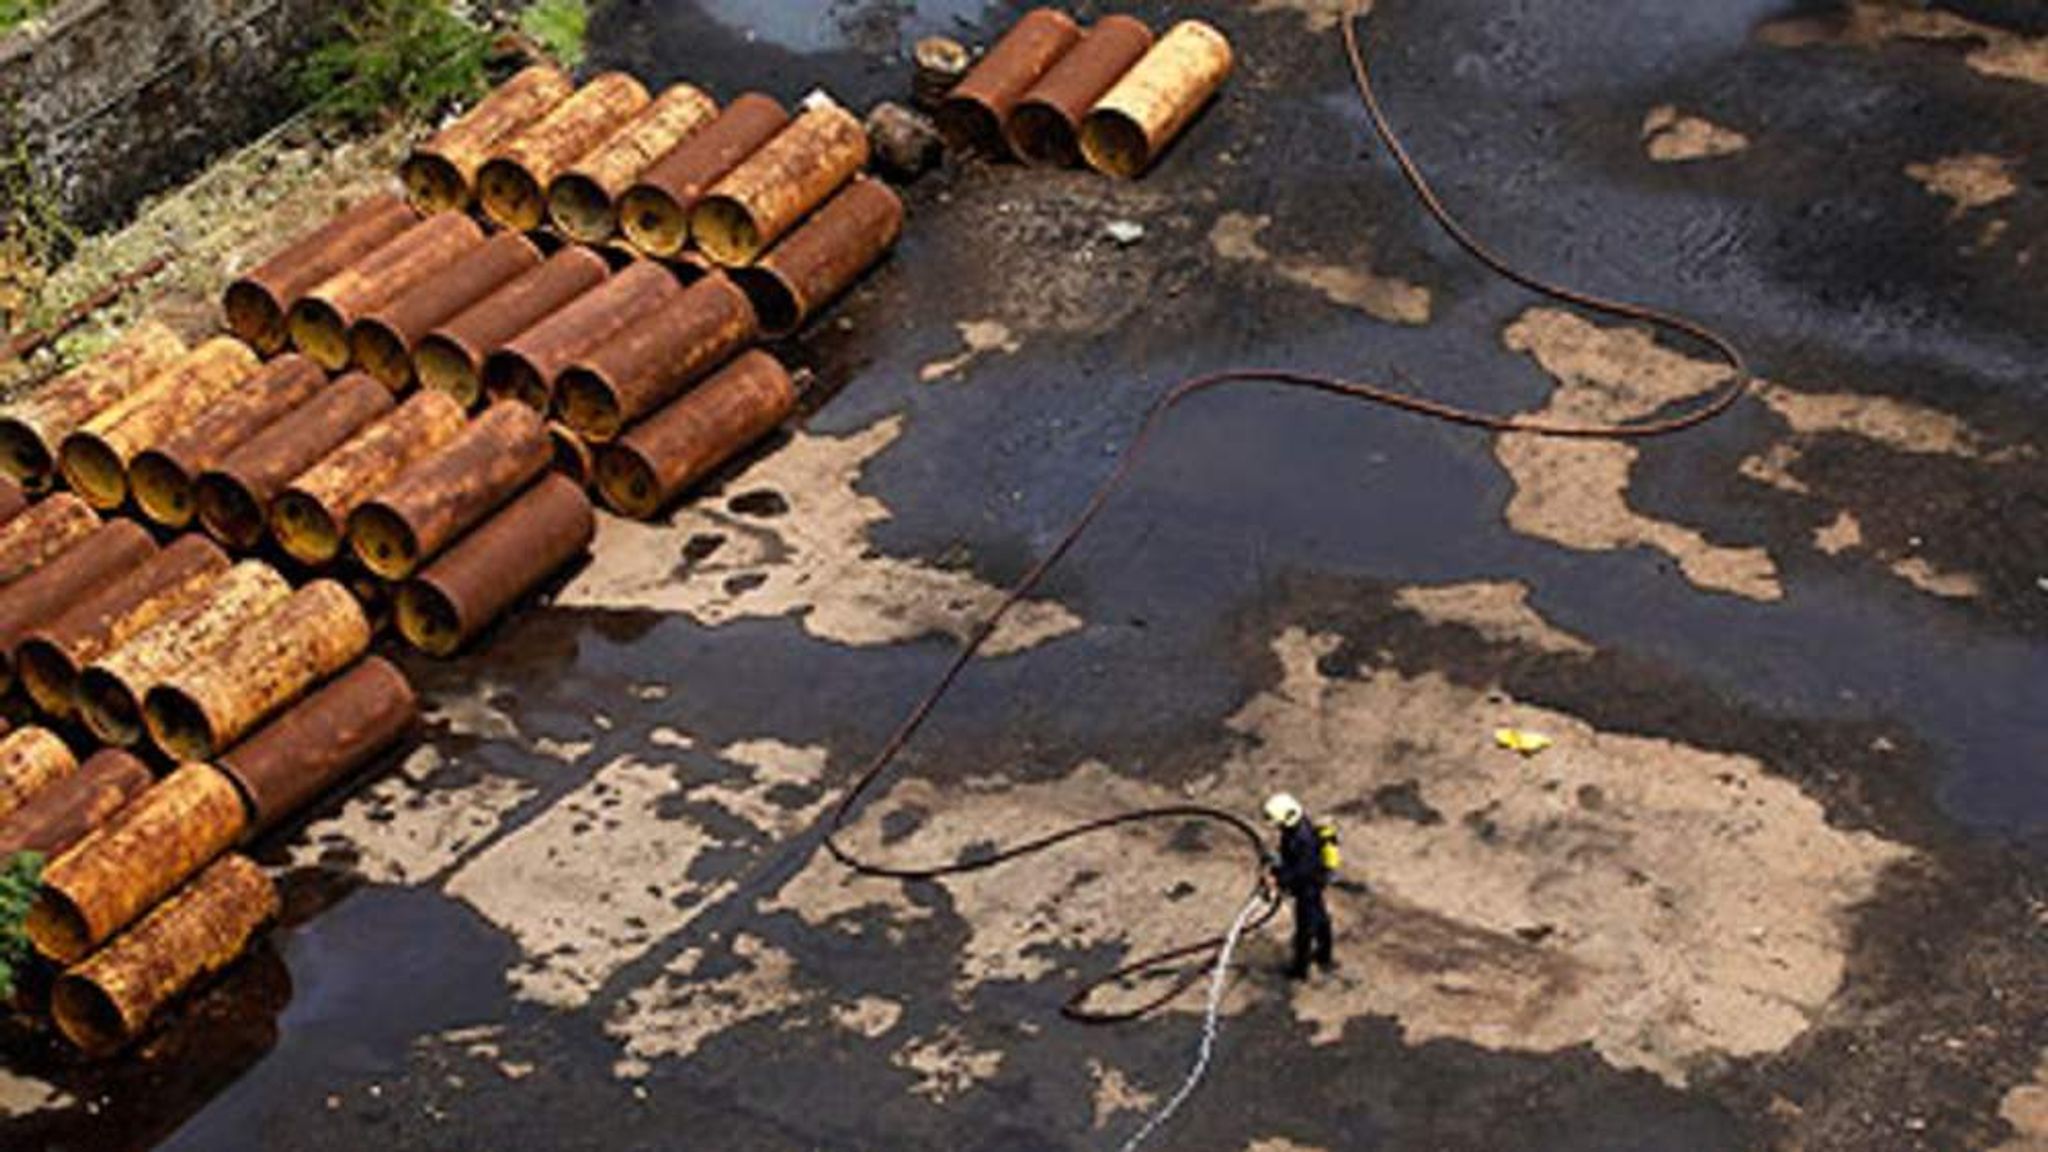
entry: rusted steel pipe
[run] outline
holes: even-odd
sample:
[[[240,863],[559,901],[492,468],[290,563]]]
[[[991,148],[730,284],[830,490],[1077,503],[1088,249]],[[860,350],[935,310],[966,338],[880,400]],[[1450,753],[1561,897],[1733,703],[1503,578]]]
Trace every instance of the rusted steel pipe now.
[[[733,279],[751,298],[763,335],[775,340],[797,332],[810,316],[848,288],[885,255],[900,236],[904,214],[901,199],[881,181],[860,176],[750,268],[734,270]]]
[[[595,474],[595,448],[590,443],[572,429],[558,421],[549,423],[548,431],[553,448],[552,468],[557,473],[586,488],[593,482]]]
[[[144,736],[143,702],[148,690],[172,674],[201,661],[288,598],[291,586],[275,570],[258,561],[245,561],[218,575],[194,602],[154,623],[85,667],[79,676],[77,697],[81,716],[92,733],[107,745],[130,747]]]
[[[218,337],[198,346],[171,368],[157,374],[135,392],[87,420],[63,440],[58,462],[67,484],[91,505],[104,511],[120,508],[129,494],[127,468],[137,453],[165,442],[257,372],[261,362],[245,343],[230,337]]]
[[[411,466],[374,499],[359,506],[349,518],[348,535],[353,553],[367,570],[387,580],[405,579],[464,532],[506,502],[549,466],[552,450],[542,419],[534,410],[514,401],[494,404],[442,451]]]
[[[818,97],[787,127],[713,186],[691,211],[690,232],[698,247],[715,262],[729,267],[750,264],[867,165],[870,153],[867,134],[859,119],[829,99]]]
[[[570,305],[610,277],[610,268],[600,255],[587,248],[568,245],[549,257],[541,266],[521,276],[423,337],[414,351],[414,369],[423,387],[453,396],[465,409],[474,407],[484,396],[484,369],[486,358],[517,336]]]
[[[69,746],[55,733],[45,728],[31,726],[17,729],[0,738],[0,816],[11,814],[30,802],[45,789],[76,772],[78,764]]]
[[[0,586],[8,585],[26,576],[93,531],[100,523],[98,515],[82,500],[70,493],[59,493],[44,499],[0,527]]]
[[[942,131],[955,147],[972,147],[1000,153],[1005,149],[1004,131],[1015,104],[1081,40],[1081,28],[1068,14],[1049,8],[1038,8],[1026,14],[1005,34],[948,94],[935,114]]]
[[[1091,167],[1113,177],[1136,178],[1149,168],[1219,90],[1233,68],[1233,52],[1227,39],[1210,24],[1188,19],[1172,27],[1120,81],[1102,97],[1081,123],[1081,151]]]
[[[43,887],[26,920],[27,935],[39,954],[65,965],[75,963],[129,924],[234,844],[248,822],[243,805],[230,779],[209,764],[186,764],[145,790],[115,816],[47,865],[42,876]]]
[[[238,786],[252,819],[244,838],[250,842],[283,824],[336,785],[342,783],[393,745],[412,727],[418,716],[418,699],[404,675],[388,661],[374,656],[364,659],[300,701],[220,757],[218,765]]]
[[[547,189],[557,175],[565,172],[639,114],[651,100],[640,81],[623,72],[607,72],[594,77],[577,92],[507,140],[477,172],[477,196],[487,216],[506,227],[524,231],[540,227],[547,217]]]
[[[175,671],[149,690],[144,701],[145,721],[154,744],[168,756],[178,761],[208,761],[315,687],[364,655],[372,638],[370,622],[360,603],[339,581],[321,580],[307,584],[198,662]]]
[[[116,520],[102,525],[28,576],[0,590],[0,691],[6,691],[17,681],[14,652],[27,631],[52,619],[56,614],[147,561],[157,549],[147,530],[131,520]]]
[[[138,453],[130,465],[129,478],[137,508],[151,521],[166,528],[184,528],[191,523],[197,511],[196,478],[226,458],[231,452],[305,402],[327,384],[327,376],[316,363],[302,356],[290,354],[272,360],[241,386],[158,445]]]
[[[302,295],[371,253],[418,222],[419,216],[395,195],[380,194],[364,200],[292,243],[282,252],[235,280],[226,289],[222,306],[229,330],[267,356],[283,350],[289,341],[288,314]]]
[[[692,382],[752,342],[759,327],[750,301],[728,276],[716,273],[687,288],[647,300],[608,338],[590,347],[561,372],[555,392],[557,418],[587,439],[600,442],[615,438],[628,424],[665,403]]]
[[[353,353],[348,333],[359,318],[430,278],[445,273],[484,242],[483,230],[475,221],[457,212],[428,217],[309,290],[291,308],[287,321],[293,346],[328,370],[337,372],[349,367]]]
[[[28,494],[19,482],[4,474],[0,474],[0,525],[4,525],[27,508],[29,504]]]
[[[699,480],[775,428],[794,411],[799,394],[788,372],[771,355],[755,349],[746,353],[637,426],[617,442],[601,446],[598,457],[598,487],[607,505],[623,515],[648,520]]]
[[[913,104],[926,112],[933,112],[942,104],[945,97],[963,80],[973,64],[972,55],[957,41],[941,35],[918,40],[913,48]]]
[[[29,631],[14,652],[18,673],[30,697],[46,715],[67,721],[77,715],[78,670],[161,620],[195,606],[229,562],[225,553],[203,535],[191,534],[179,538],[144,563],[79,600],[48,623]]]
[[[398,632],[418,650],[435,657],[450,657],[479,635],[513,605],[588,548],[596,530],[591,502],[580,485],[558,474],[549,474],[476,528],[416,576],[401,585],[395,598]]]
[[[1143,22],[1123,14],[1104,16],[1017,101],[1008,119],[1005,133],[1011,152],[1031,165],[1074,167],[1082,162],[1079,135],[1081,122],[1100,99],[1145,56],[1154,43],[1154,34]]]
[[[209,534],[234,549],[252,549],[262,541],[269,522],[270,504],[276,495],[360,430],[392,410],[396,401],[383,385],[363,373],[351,373],[331,383],[313,398],[233,452],[224,462],[201,476],[197,488],[199,517]]]
[[[393,391],[402,392],[414,379],[413,349],[429,332],[541,264],[543,256],[533,242],[521,234],[508,232],[495,235],[451,267],[424,280],[358,319],[350,335],[354,362]]]
[[[310,566],[329,564],[340,557],[344,547],[347,518],[358,505],[374,497],[408,468],[441,449],[461,434],[467,424],[463,406],[446,393],[422,390],[386,416],[367,426],[286,487],[271,503],[270,530],[279,547],[292,558]]]
[[[638,261],[504,344],[485,359],[482,376],[485,389],[493,398],[516,399],[544,413],[552,407],[555,386],[560,373],[584,355],[644,321],[685,292],[675,276],[656,261]]]
[[[591,244],[605,243],[617,230],[617,199],[654,163],[715,118],[719,111],[716,102],[699,88],[680,83],[666,90],[630,121],[552,181],[548,191],[548,213],[557,228],[572,239]]]
[[[778,101],[752,91],[737,98],[717,118],[655,162],[619,199],[619,224],[626,237],[640,251],[665,260],[681,255],[690,238],[690,213],[705,192],[780,133],[791,120]]]
[[[568,75],[551,65],[539,64],[528,67],[486,96],[473,109],[414,149],[401,166],[399,173],[414,206],[423,213],[462,211],[471,205],[478,170],[509,140],[575,93],[574,83]]]
[[[0,858],[30,850],[49,858],[57,856],[105,822],[152,783],[154,776],[144,763],[125,751],[107,748],[90,757],[78,770],[43,787],[26,803],[0,819]]]
[[[0,410],[0,469],[31,491],[44,491],[55,477],[57,454],[63,439],[91,417],[131,395],[158,374],[179,362],[188,353],[183,340],[164,324],[148,319],[136,323],[109,349],[41,386],[27,397]]]

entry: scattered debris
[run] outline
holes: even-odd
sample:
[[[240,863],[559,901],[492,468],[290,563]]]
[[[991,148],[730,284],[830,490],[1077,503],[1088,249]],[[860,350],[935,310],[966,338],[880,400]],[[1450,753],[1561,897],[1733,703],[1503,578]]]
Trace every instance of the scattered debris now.
[[[1716,125],[1700,117],[1682,114],[1675,106],[1666,104],[1652,109],[1643,122],[1641,136],[1650,159],[1662,163],[1686,162],[1729,155],[1746,150],[1751,142],[1743,133]]]

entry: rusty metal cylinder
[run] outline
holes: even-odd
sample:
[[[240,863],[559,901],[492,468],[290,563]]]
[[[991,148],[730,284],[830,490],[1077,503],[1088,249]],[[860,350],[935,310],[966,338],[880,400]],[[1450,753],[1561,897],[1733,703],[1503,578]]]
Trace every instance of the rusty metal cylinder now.
[[[524,274],[423,337],[413,352],[414,371],[424,388],[452,395],[466,409],[475,407],[484,396],[485,359],[514,338],[562,310],[606,280],[611,272],[603,257],[589,249],[571,245],[556,252],[540,266]]]
[[[595,474],[595,451],[590,442],[567,426],[558,422],[549,422],[548,431],[553,448],[553,471],[586,488],[593,482]]]
[[[360,602],[339,581],[321,580],[307,584],[198,662],[175,671],[149,690],[144,702],[145,723],[156,746],[175,761],[208,761],[328,678],[364,655],[372,638],[371,624]]]
[[[28,494],[20,482],[0,472],[0,526],[26,510],[30,502]]]
[[[660,407],[688,385],[751,343],[759,327],[748,296],[726,275],[714,274],[671,296],[654,301],[608,339],[595,345],[561,372],[555,392],[557,418],[588,440],[602,442],[615,438],[629,424]]]
[[[470,207],[478,171],[502,145],[575,93],[574,83],[565,72],[549,64],[534,64],[499,86],[459,119],[413,149],[399,170],[411,203],[422,213],[462,211]]]
[[[285,250],[229,284],[224,294],[223,309],[229,330],[267,356],[283,350],[289,342],[288,314],[304,293],[373,252],[418,222],[419,216],[395,195],[379,194],[358,203],[289,245]]]
[[[329,384],[312,399],[233,452],[218,467],[202,475],[196,487],[200,521],[212,536],[233,548],[247,550],[260,544],[268,528],[271,501],[285,488],[370,423],[390,412],[396,403],[388,389],[366,374],[352,373]]]
[[[75,602],[50,621],[29,631],[14,651],[18,674],[31,699],[47,715],[68,721],[77,715],[78,670],[161,620],[195,606],[217,576],[228,567],[228,556],[203,535],[183,535],[139,566]]]
[[[78,764],[69,746],[55,733],[46,728],[30,726],[17,729],[0,738],[0,816],[6,816],[24,807],[47,788],[77,771]]]
[[[829,99],[815,98],[785,129],[715,184],[691,211],[690,232],[698,247],[714,261],[727,267],[750,264],[866,166],[870,154],[867,133],[858,118]]]
[[[61,964],[74,964],[148,910],[238,841],[248,820],[239,794],[228,777],[208,764],[186,764],[148,788],[106,822],[49,863],[42,874],[43,887],[25,922],[29,938],[38,953]]]
[[[0,819],[0,859],[27,850],[49,858],[57,856],[102,825],[153,782],[153,774],[143,762],[125,751],[107,748],[90,757],[77,771],[48,783],[26,803]]]
[[[531,231],[543,225],[547,212],[547,190],[554,179],[605,142],[649,106],[650,98],[644,86],[629,74],[614,71],[597,75],[571,96],[505,142],[477,172],[477,197],[487,215],[504,227]]]
[[[411,466],[375,498],[359,506],[349,518],[348,539],[356,558],[370,572],[389,581],[407,578],[464,532],[514,496],[550,465],[553,450],[540,415],[517,402],[498,402],[472,423],[444,450]]]
[[[524,597],[588,549],[595,533],[594,510],[582,486],[552,472],[480,525],[399,589],[395,598],[398,632],[419,651],[440,658],[454,655]]]
[[[735,99],[717,118],[655,162],[619,198],[619,226],[629,241],[640,251],[665,260],[680,255],[690,239],[690,212],[711,187],[769,142],[790,123],[790,117],[780,104],[764,94],[749,92]]]
[[[246,561],[218,574],[190,604],[148,626],[85,667],[78,678],[77,699],[81,717],[93,734],[106,744],[124,748],[136,744],[145,735],[143,705],[148,690],[171,675],[201,661],[241,631],[247,629],[290,595],[290,585],[273,569],[258,561]]]
[[[1090,166],[1107,175],[1130,179],[1143,175],[1221,88],[1233,68],[1233,52],[1227,39],[1215,27],[1190,19],[1172,27],[1121,80],[1102,97],[1082,121],[1080,136],[1081,151]]]
[[[328,370],[337,372],[349,367],[353,354],[349,331],[362,316],[431,278],[445,273],[484,242],[483,230],[473,219],[455,212],[428,217],[311,289],[292,306],[287,321],[293,346]]]
[[[504,344],[485,359],[482,373],[484,388],[494,398],[517,400],[544,413],[553,406],[554,391],[559,375],[586,354],[613,339],[632,326],[645,326],[647,319],[681,296],[684,289],[671,272],[655,261],[638,261]]]
[[[252,818],[244,839],[250,842],[288,821],[336,785],[341,784],[393,745],[412,727],[418,716],[418,699],[404,675],[390,662],[372,655],[326,683],[219,757],[217,764],[238,786]]]
[[[231,854],[218,859],[103,950],[61,975],[52,989],[52,1017],[58,1029],[74,1045],[90,1055],[111,1055],[141,1035],[151,1019],[177,996],[239,959],[260,930],[280,913],[280,899],[274,882],[248,858]]]
[[[108,350],[51,380],[20,400],[0,409],[0,470],[31,491],[44,491],[56,477],[57,455],[62,441],[88,419],[131,395],[158,374],[179,362],[188,353],[184,341],[170,328],[152,319],[136,323]]]
[[[617,230],[617,199],[655,162],[718,117],[717,103],[700,89],[684,83],[667,89],[628,123],[552,181],[548,191],[549,216],[557,228],[573,240],[596,245],[610,239]]]
[[[913,104],[927,112],[935,111],[942,103],[947,94],[963,80],[973,64],[972,55],[957,41],[941,35],[920,39],[913,47]]]
[[[1004,131],[1015,104],[1081,40],[1081,28],[1068,14],[1049,8],[1038,8],[1024,15],[981,59],[948,94],[935,113],[941,129],[954,146],[979,148],[998,153],[1005,149]]]
[[[386,416],[364,428],[279,493],[270,505],[270,531],[282,551],[309,567],[331,563],[343,554],[347,519],[354,509],[380,492],[408,468],[441,449],[462,433],[467,423],[463,406],[446,393],[422,390]]]
[[[117,520],[105,523],[29,575],[0,589],[0,691],[10,690],[18,678],[14,656],[19,643],[30,630],[44,624],[74,604],[148,561],[157,549],[148,531],[133,521]]]
[[[1082,163],[1079,135],[1081,123],[1097,102],[1146,55],[1154,43],[1153,32],[1141,21],[1124,15],[1109,15],[1096,22],[1077,43],[1017,101],[1007,121],[1005,134],[1011,153],[1033,165],[1073,167]]]
[[[158,445],[137,454],[130,466],[129,478],[136,506],[147,519],[165,528],[186,528],[197,513],[196,478],[228,456],[232,451],[305,402],[327,384],[327,376],[316,363],[302,356],[290,354],[272,360],[241,386]]]
[[[404,390],[414,381],[413,349],[429,332],[541,264],[543,256],[531,240],[518,233],[500,233],[442,272],[429,277],[358,319],[350,334],[353,361],[396,393]]]
[[[763,335],[775,340],[795,333],[813,314],[853,284],[888,252],[900,235],[904,216],[903,202],[884,182],[863,177],[857,178],[752,267],[733,271],[733,279],[751,298]]]
[[[757,349],[743,355],[634,428],[621,439],[599,449],[598,488],[608,506],[625,516],[650,519],[695,483],[778,426],[795,410],[799,394],[788,372],[770,355]]]
[[[59,493],[42,500],[0,527],[0,587],[12,584],[39,568],[99,527],[100,519],[90,506],[73,494]]]
[[[136,454],[166,441],[255,374],[261,364],[248,346],[235,338],[219,337],[200,345],[169,369],[157,374],[135,392],[89,419],[63,440],[58,464],[67,484],[90,504],[103,511],[117,509],[129,498],[128,467]]]

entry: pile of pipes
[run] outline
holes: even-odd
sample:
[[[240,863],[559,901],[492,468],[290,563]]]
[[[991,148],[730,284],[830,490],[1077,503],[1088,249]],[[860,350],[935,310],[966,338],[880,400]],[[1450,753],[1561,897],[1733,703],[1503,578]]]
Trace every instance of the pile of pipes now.
[[[1126,15],[1106,15],[1085,30],[1068,14],[1049,7],[1029,11],[945,94],[920,93],[935,99],[938,124],[951,144],[1015,157],[1031,165],[1076,167],[1083,163],[1113,178],[1135,179],[1149,169],[1220,90],[1233,67],[1233,52],[1226,38],[1212,26],[1197,20],[1183,20],[1158,39],[1144,22]],[[943,73],[963,54],[920,46],[920,78]]]

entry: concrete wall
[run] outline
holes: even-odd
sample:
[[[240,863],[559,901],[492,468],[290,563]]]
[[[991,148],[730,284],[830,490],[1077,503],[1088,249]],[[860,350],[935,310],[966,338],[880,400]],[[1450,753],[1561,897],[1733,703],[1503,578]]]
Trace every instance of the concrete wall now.
[[[0,140],[11,159],[24,139],[32,160],[54,189],[67,217],[89,228],[120,220],[141,199],[191,173],[224,148],[251,139],[290,114],[289,63],[336,5],[332,0],[66,0],[0,44]]]

